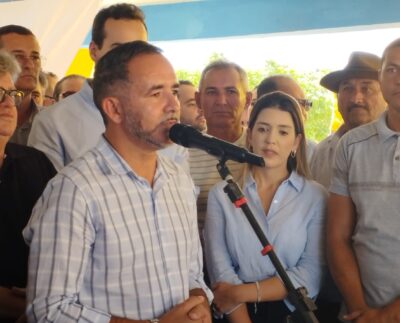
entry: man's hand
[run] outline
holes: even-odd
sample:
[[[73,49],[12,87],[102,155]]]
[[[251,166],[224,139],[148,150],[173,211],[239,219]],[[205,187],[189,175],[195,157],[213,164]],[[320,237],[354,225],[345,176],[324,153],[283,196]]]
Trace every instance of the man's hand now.
[[[178,304],[160,318],[160,323],[211,323],[211,319],[210,312],[208,308],[205,297],[201,296],[191,296],[182,303]]]
[[[356,311],[346,315],[343,317],[345,320],[352,321],[356,323],[400,323],[400,309],[394,306],[389,305],[389,306],[381,308],[368,308],[364,310],[360,311]]]

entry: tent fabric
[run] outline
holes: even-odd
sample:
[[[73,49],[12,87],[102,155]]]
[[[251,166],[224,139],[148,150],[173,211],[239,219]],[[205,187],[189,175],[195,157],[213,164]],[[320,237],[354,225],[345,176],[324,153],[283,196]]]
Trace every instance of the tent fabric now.
[[[44,0],[22,0],[18,1],[4,2],[0,3],[0,20],[2,26],[10,24],[17,24],[31,29],[38,39],[41,49],[41,54],[44,58],[42,65],[44,70],[53,72],[60,77],[62,77],[81,46],[91,26],[94,17],[102,5],[102,0],[58,0],[54,1]]]

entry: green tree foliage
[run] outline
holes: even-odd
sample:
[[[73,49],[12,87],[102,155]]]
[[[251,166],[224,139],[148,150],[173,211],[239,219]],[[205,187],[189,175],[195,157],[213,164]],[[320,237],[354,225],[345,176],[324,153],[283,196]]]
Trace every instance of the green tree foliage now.
[[[249,85],[249,89],[254,89],[261,81],[264,78],[271,75],[281,74],[288,75],[297,81],[305,93],[306,97],[312,101],[313,105],[308,114],[308,118],[305,124],[306,137],[318,142],[330,134],[334,107],[334,98],[331,93],[319,85],[320,79],[330,71],[326,70],[321,70],[302,72],[298,72],[294,69],[271,60],[267,60],[263,70],[247,70]],[[178,70],[177,75],[178,79],[183,80],[183,79],[192,81],[197,86],[200,78],[201,71],[190,71]],[[219,53],[215,53],[210,57],[210,61],[218,59],[224,58],[223,54]]]

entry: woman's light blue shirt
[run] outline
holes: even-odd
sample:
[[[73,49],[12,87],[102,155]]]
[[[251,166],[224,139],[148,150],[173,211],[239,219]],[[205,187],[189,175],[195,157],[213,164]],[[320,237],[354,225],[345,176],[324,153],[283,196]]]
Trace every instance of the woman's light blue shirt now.
[[[277,255],[295,287],[306,287],[309,297],[315,297],[319,291],[324,265],[324,224],[325,220],[327,192],[322,186],[313,181],[307,180],[293,171],[289,178],[282,182],[272,200],[270,208],[266,217],[257,192],[256,184],[252,176],[248,176],[244,184],[243,192],[248,200],[248,204],[268,240],[272,244]],[[238,284],[266,279],[277,275],[275,268],[268,257],[261,255],[262,246],[241,209],[235,208],[223,190],[227,182],[222,181],[216,184],[209,193],[206,221],[204,230],[205,250],[207,268],[212,283],[223,281],[234,284]]]

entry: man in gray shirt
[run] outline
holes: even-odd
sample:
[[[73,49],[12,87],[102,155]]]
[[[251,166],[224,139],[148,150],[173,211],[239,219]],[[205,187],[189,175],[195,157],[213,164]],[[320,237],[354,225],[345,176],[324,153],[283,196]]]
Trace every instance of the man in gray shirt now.
[[[331,273],[344,299],[348,314],[343,318],[357,323],[376,322],[399,322],[400,312],[400,282],[398,278],[400,267],[400,259],[397,254],[400,249],[400,223],[399,219],[400,197],[400,38],[386,48],[383,54],[379,76],[382,93],[389,106],[377,121],[355,128],[344,135],[338,144],[332,178],[328,208],[327,236],[328,256]]]

